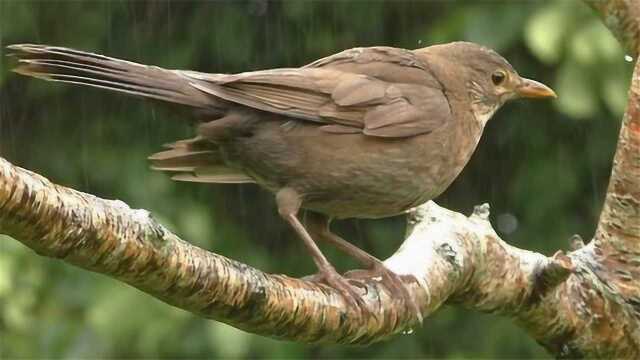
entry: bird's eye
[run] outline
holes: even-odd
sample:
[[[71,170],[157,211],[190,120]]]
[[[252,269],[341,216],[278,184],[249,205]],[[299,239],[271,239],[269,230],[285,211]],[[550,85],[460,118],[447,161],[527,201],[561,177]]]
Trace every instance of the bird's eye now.
[[[502,84],[506,78],[506,76],[505,72],[501,71],[497,71],[493,73],[491,77],[493,84],[497,86]]]

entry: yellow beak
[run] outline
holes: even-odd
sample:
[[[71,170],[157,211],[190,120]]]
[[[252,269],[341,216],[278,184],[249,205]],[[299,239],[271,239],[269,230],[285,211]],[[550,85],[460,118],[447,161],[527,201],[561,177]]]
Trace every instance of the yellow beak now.
[[[520,97],[527,98],[557,98],[556,93],[552,89],[545,85],[539,82],[530,79],[522,78],[522,83],[517,87],[515,91]]]

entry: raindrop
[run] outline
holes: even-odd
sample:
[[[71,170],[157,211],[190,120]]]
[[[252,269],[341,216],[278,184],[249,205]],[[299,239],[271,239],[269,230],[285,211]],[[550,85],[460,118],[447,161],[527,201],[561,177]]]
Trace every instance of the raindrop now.
[[[498,230],[505,234],[510,234],[514,232],[518,227],[518,220],[513,214],[509,213],[500,214],[497,218],[497,224]]]
[[[631,62],[633,61],[633,57],[629,55],[625,55],[624,59],[626,60],[624,61]]]
[[[414,330],[415,329],[410,328],[401,332],[403,333],[401,334],[405,335],[409,335],[413,334]]]

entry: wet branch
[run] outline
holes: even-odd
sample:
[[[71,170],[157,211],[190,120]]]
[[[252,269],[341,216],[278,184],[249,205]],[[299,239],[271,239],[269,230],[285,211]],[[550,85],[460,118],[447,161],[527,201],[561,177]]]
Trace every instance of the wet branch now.
[[[615,271],[605,271],[599,268],[595,271],[601,279],[616,290],[625,301],[635,306],[636,313],[640,313],[640,286],[636,283],[640,277],[640,73],[637,62],[628,94],[629,98],[626,112],[623,118],[611,175],[606,197],[594,239],[598,260],[607,269],[615,269]],[[634,36],[626,46],[630,48],[640,48],[640,1],[629,1],[626,6],[628,11],[627,16],[610,21],[627,24],[627,28],[632,28],[636,31],[628,33]]]
[[[640,55],[640,23],[638,19],[640,19],[640,3],[636,0],[582,0],[588,5],[595,10],[603,22],[623,46],[630,55],[636,58]]]
[[[140,289],[168,303],[203,316],[225,322],[254,333],[296,341],[364,344],[380,340],[418,325],[406,307],[375,278],[363,271],[355,271],[348,275],[361,287],[369,312],[362,312],[348,306],[334,290],[326,286],[280,275],[267,274],[248,266],[196,247],[180,239],[154,220],[147,211],[131,209],[120,201],[105,200],[54,184],[43,177],[0,160],[0,232],[12,236],[41,255],[57,258],[83,268],[108,275]],[[481,207],[470,217],[449,211],[430,202],[412,212],[412,232],[400,249],[385,263],[395,272],[406,275],[406,281],[426,316],[452,297],[465,298],[480,309],[511,312],[558,284],[552,279],[566,278],[565,265],[556,259],[511,247],[498,238],[488,222],[488,206]],[[467,295],[474,291],[472,302]]]

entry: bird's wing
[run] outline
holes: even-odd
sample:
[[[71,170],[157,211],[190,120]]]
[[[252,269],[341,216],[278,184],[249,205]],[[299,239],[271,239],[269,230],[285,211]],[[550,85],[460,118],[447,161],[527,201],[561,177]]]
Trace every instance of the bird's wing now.
[[[315,68],[332,69],[352,73],[367,75],[385,81],[393,83],[405,83],[423,85],[437,89],[442,89],[442,86],[430,70],[425,62],[421,60],[417,54],[410,50],[398,48],[377,46],[379,47],[352,48],[315,61],[303,67],[306,68]]]
[[[408,137],[432,131],[450,119],[451,115],[449,105],[440,85],[419,60],[408,50],[389,48],[366,48],[349,50],[315,62],[302,68],[275,69],[230,75],[218,74],[207,74],[185,71],[180,74],[192,79],[191,85],[204,92],[228,101],[271,113],[280,114],[318,123],[326,132],[343,133],[361,132],[366,135],[382,137]]]

